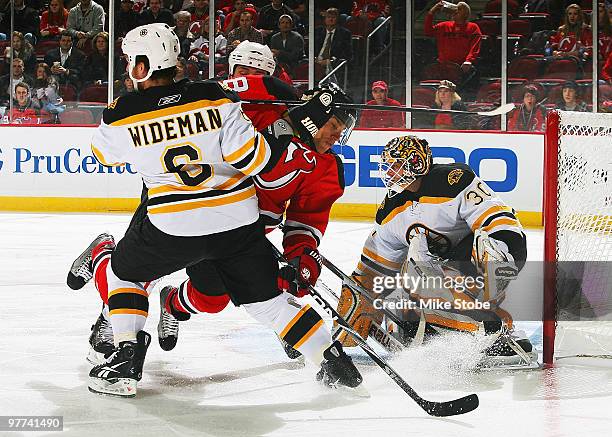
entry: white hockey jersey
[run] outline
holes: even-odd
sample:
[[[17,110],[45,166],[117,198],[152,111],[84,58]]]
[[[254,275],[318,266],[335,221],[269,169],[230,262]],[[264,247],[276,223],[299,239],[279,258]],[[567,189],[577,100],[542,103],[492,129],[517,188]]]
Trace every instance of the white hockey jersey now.
[[[400,269],[407,257],[410,236],[419,233],[425,233],[430,253],[447,258],[462,240],[480,227],[487,231],[492,238],[498,238],[506,243],[512,253],[515,249],[520,253],[514,256],[524,260],[524,237],[520,223],[511,209],[465,164],[434,164],[429,174],[423,178],[421,186],[417,192],[404,191],[390,198],[386,197],[377,212],[375,227],[365,242],[356,274],[370,276],[394,276]]]
[[[266,165],[271,156],[270,146],[243,113],[235,95],[215,82],[190,83],[180,82],[169,86],[155,87],[118,98],[104,112],[101,124],[94,134],[91,147],[96,158],[104,165],[117,166],[129,162],[142,177],[148,190],[148,216],[153,225],[167,234],[179,236],[196,236],[222,232],[255,222],[259,215],[256,193],[251,176],[260,172]]]

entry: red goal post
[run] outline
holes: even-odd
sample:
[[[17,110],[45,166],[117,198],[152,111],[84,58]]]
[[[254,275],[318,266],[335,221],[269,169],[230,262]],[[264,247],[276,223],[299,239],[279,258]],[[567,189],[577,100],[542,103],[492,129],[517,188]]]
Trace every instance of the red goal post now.
[[[544,242],[544,278],[543,357],[545,363],[550,364],[561,358],[580,357],[612,358],[612,114],[604,114],[552,111],[547,116],[545,137],[544,194],[543,206],[545,235]]]

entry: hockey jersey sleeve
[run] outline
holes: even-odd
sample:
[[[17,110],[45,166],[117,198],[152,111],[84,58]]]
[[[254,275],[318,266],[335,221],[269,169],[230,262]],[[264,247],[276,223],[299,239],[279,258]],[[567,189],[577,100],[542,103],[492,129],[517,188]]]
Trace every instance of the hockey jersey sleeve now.
[[[102,120],[100,126],[98,127],[93,135],[91,142],[91,149],[96,159],[104,166],[120,166],[125,164],[125,159],[121,147],[123,146],[123,142],[117,137],[118,133],[109,126]]]
[[[402,225],[397,221],[390,221],[383,224],[377,224],[369,235],[363,247],[361,255],[355,273],[360,276],[370,278],[384,276],[395,276],[401,269],[402,265],[406,258],[408,245],[407,242],[399,239],[397,235],[405,235],[405,232],[398,232],[394,227]]]
[[[244,114],[239,103],[234,103],[230,113],[226,120],[226,129],[221,141],[222,152],[224,160],[245,175],[255,175],[262,171],[266,166],[271,157],[272,153],[270,146],[264,137],[256,130],[248,117]]]
[[[512,208],[506,205],[500,197],[483,181],[475,176],[472,181],[462,192],[459,212],[473,232],[479,228],[486,231],[491,237],[504,242],[508,247],[510,253],[516,261],[524,261],[526,257],[526,244],[521,225]]]

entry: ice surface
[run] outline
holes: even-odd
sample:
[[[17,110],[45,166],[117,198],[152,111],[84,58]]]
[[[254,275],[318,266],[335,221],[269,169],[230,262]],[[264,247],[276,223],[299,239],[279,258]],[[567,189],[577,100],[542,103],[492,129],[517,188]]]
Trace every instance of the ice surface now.
[[[158,292],[153,292],[147,329],[153,336],[137,398],[126,400],[93,395],[87,391],[86,379],[90,366],[85,360],[89,330],[100,310],[99,298],[91,283],[78,293],[71,290],[65,284],[66,271],[75,257],[103,230],[120,237],[130,219],[126,215],[0,214],[0,380],[0,415],[63,415],[65,435],[84,436],[196,435],[213,436],[387,436],[576,436],[609,435],[612,424],[612,371],[610,367],[584,368],[568,366],[554,370],[507,373],[473,373],[467,370],[474,357],[474,340],[462,336],[406,352],[391,361],[392,366],[428,400],[447,400],[475,392],[480,396],[481,406],[470,414],[445,419],[428,417],[395,384],[360,352],[354,355],[372,397],[365,399],[330,391],[314,383],[315,366],[300,367],[286,358],[273,334],[254,322],[242,309],[230,308],[217,315],[196,317],[181,326],[180,342],[173,352],[163,352],[156,343]],[[352,271],[370,226],[365,223],[331,223],[320,250],[346,272]],[[528,231],[530,259],[541,259],[543,237],[540,231]],[[538,324],[521,325],[536,342],[541,336]],[[335,288],[338,283],[328,273],[322,279]],[[165,281],[177,283],[183,276],[180,272]]]

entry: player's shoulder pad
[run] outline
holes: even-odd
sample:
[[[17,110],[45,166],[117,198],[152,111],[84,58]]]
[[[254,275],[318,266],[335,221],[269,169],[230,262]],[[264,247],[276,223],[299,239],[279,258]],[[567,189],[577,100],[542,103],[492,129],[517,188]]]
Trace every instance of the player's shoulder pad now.
[[[107,124],[138,114],[154,111],[164,107],[178,106],[202,100],[217,100],[226,99],[232,102],[239,102],[239,97],[231,89],[214,80],[192,82],[188,81],[183,81],[161,88],[148,90],[144,92],[135,92],[129,93],[116,99],[104,110],[103,121]]]
[[[267,76],[263,76],[263,81],[266,88],[270,94],[274,96],[279,100],[297,100],[297,95],[294,88],[282,80],[274,76],[265,75]]]
[[[472,169],[468,165],[461,163],[453,163],[449,164],[434,164],[430,172],[424,177],[419,192],[419,196],[436,197],[455,198],[468,186],[469,186],[476,176]]]

